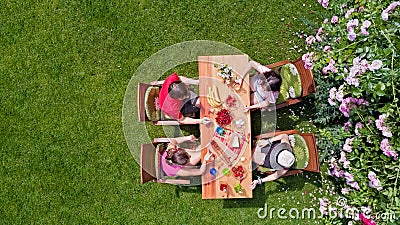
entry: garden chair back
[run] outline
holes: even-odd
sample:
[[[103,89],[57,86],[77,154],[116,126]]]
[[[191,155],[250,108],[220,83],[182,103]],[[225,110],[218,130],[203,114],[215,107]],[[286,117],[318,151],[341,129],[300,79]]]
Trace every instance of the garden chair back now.
[[[318,151],[316,144],[316,140],[314,134],[308,133],[299,133],[295,130],[288,130],[286,131],[278,131],[274,133],[267,133],[259,135],[256,138],[257,141],[261,139],[270,138],[274,136],[276,136],[280,134],[288,134],[286,135],[294,134],[299,134],[305,141],[307,145],[309,153],[309,159],[307,167],[303,169],[291,169],[283,176],[288,176],[304,172],[305,171],[320,173],[320,167]]]
[[[160,109],[157,109],[157,106],[150,104],[156,104],[156,98],[158,98],[158,94],[157,96],[151,95],[152,96],[148,95],[146,97],[146,92],[150,87],[154,87],[159,88],[157,87],[159,86],[142,83],[138,83],[137,96],[138,118],[139,122],[151,121],[154,125],[179,125],[178,121],[174,120],[162,119],[163,115]],[[158,119],[152,119],[148,117],[147,113],[157,113],[159,114]],[[150,110],[153,112],[149,112]],[[146,112],[147,109],[148,112]]]
[[[268,111],[270,111],[291,105],[301,102],[303,97],[307,96],[316,92],[316,87],[313,75],[311,70],[305,68],[303,60],[299,58],[293,61],[286,60],[267,65],[267,67],[272,69],[273,68],[280,67],[286,64],[291,63],[295,66],[299,74],[301,80],[302,88],[302,93],[300,97],[292,99],[292,98],[287,99],[285,102],[277,104],[278,105],[272,106],[267,108]]]
[[[151,181],[159,183],[164,183],[180,185],[189,185],[191,180],[185,179],[171,178],[164,176],[161,163],[161,156],[163,149],[156,149],[157,145],[161,142],[154,142],[151,144],[142,144],[141,147],[140,165],[141,169],[141,184]],[[163,140],[160,139],[160,141],[167,142],[167,139]]]

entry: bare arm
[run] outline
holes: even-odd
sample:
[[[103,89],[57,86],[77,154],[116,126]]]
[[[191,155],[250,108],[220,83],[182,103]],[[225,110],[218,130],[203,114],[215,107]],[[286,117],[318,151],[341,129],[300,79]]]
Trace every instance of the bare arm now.
[[[288,135],[286,134],[281,134],[276,136],[275,136],[268,139],[261,139],[257,141],[256,149],[259,148],[261,148],[265,146],[271,142],[271,143],[275,141],[279,141],[279,139],[282,143],[286,143],[290,144]]]
[[[204,162],[204,164],[202,164],[200,168],[196,169],[183,168],[176,173],[176,175],[181,176],[197,176],[202,175],[205,171],[207,166]]]
[[[186,141],[192,141],[196,140],[196,137],[193,135],[189,135],[191,136],[187,136],[172,138],[169,140],[175,140],[177,144],[180,144]]]
[[[182,169],[178,171],[176,175],[181,176],[197,176],[202,175],[205,171],[207,167],[207,162],[210,158],[211,157],[211,153],[207,152],[207,153],[204,157],[203,163],[202,164],[200,168],[196,169],[182,168]]]
[[[196,119],[188,117],[183,117],[177,121],[181,124],[199,124],[201,123],[201,119]]]
[[[248,73],[249,73],[251,69],[255,69],[256,70],[260,73],[262,73],[270,71],[270,69],[266,67],[255,61],[249,61],[246,67],[242,73],[241,75],[243,79]]]
[[[286,134],[282,134],[278,135],[274,137],[273,137],[269,140],[272,142],[280,140],[282,143],[286,143],[290,144],[288,135]]]
[[[263,181],[261,182],[266,182],[273,181],[279,178],[288,172],[288,170],[279,170],[270,175],[266,177],[261,179]]]
[[[288,170],[279,170],[270,175],[266,177],[261,179],[261,181],[262,183],[276,180],[288,172]],[[250,189],[254,189],[255,188],[257,184],[259,184],[258,180],[253,180],[253,181],[250,186]]]
[[[178,122],[181,124],[208,124],[210,123],[210,119],[208,117],[204,117],[201,119],[196,119],[189,117],[183,117],[178,120]]]
[[[267,100],[264,101],[256,104],[254,104],[245,108],[246,110],[247,111],[253,109],[257,109],[267,107],[269,105],[269,101]]]

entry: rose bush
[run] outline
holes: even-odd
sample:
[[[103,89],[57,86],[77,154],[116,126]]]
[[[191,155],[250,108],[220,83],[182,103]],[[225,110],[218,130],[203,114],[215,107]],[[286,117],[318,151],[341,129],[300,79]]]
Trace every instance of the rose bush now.
[[[347,204],[342,206],[342,209],[357,209],[359,213],[350,218],[343,215],[334,219],[326,219],[326,223],[381,224],[390,223],[395,217],[400,218],[400,165],[398,157],[400,150],[400,141],[397,136],[400,123],[399,97],[400,81],[399,56],[400,42],[400,1],[361,0],[357,1],[341,0],[332,1],[326,0],[318,0],[324,9],[325,15],[329,15],[315,32],[306,36],[307,53],[302,56],[306,69],[312,69],[318,86],[318,92],[316,96],[316,121],[321,129],[320,135],[323,148],[333,147],[333,149],[321,149],[330,153],[329,168],[328,174],[335,180],[340,190],[340,194],[347,199]],[[329,205],[325,200],[321,208],[338,210],[338,206],[334,204]],[[398,213],[391,219],[378,217],[384,213]],[[344,126],[338,127],[338,122]],[[331,146],[325,142],[332,142]]]

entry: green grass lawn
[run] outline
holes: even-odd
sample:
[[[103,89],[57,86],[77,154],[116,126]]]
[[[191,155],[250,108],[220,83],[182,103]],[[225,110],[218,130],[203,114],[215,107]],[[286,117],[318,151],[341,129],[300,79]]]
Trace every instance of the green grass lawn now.
[[[161,49],[180,42],[195,40],[210,40],[226,43],[242,51],[260,63],[267,64],[286,59],[298,58],[304,52],[290,51],[291,47],[296,45],[304,49],[304,42],[292,34],[307,27],[300,18],[316,19],[316,14],[309,11],[319,9],[315,1],[288,1],[280,0],[258,1],[221,1],[217,4],[212,1],[83,1],[16,1],[4,0],[0,5],[0,54],[1,139],[0,196],[0,224],[50,223],[81,224],[165,224],[214,223],[225,224],[314,224],[314,220],[259,219],[256,212],[267,203],[270,208],[310,207],[317,202],[311,194],[317,195],[323,185],[319,176],[312,174],[305,174],[284,179],[255,188],[253,199],[237,200],[201,200],[201,187],[182,187],[153,183],[140,184],[140,168],[132,156],[126,142],[121,118],[125,91],[136,69],[148,58]],[[289,108],[278,112],[278,129],[291,129],[309,122],[312,105],[303,103],[304,109],[293,117]],[[159,129],[135,122],[132,127],[148,129],[134,129],[132,135],[136,138],[130,147],[136,148],[150,137],[165,135]],[[196,64],[176,68],[181,73],[196,74]],[[150,78],[133,77],[138,80]],[[293,110],[300,110],[295,105]]]

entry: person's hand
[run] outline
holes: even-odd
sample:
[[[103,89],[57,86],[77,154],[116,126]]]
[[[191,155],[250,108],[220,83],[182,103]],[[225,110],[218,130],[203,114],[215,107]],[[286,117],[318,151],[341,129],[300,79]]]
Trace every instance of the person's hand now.
[[[263,147],[270,143],[269,140],[264,139],[260,139],[259,141],[258,139],[257,146],[262,147]]]
[[[205,125],[207,125],[211,122],[210,118],[206,117],[204,117],[203,119],[202,117],[201,123]]]
[[[212,154],[208,151],[206,155],[204,157],[204,161],[202,162],[206,162],[211,158]]]
[[[252,191],[256,186],[257,186],[258,182],[257,180],[253,180],[249,187]]]
[[[197,140],[197,139],[194,135],[190,135],[188,139],[188,141],[193,141],[193,142]]]
[[[259,67],[258,65],[257,71],[262,74],[265,74],[263,73],[267,72],[271,71],[271,69],[265,66],[261,65]]]
[[[235,81],[238,85],[242,85],[243,79],[244,78],[240,77]]]
[[[250,108],[249,106],[245,106],[243,109],[244,114],[245,113],[249,112]]]

